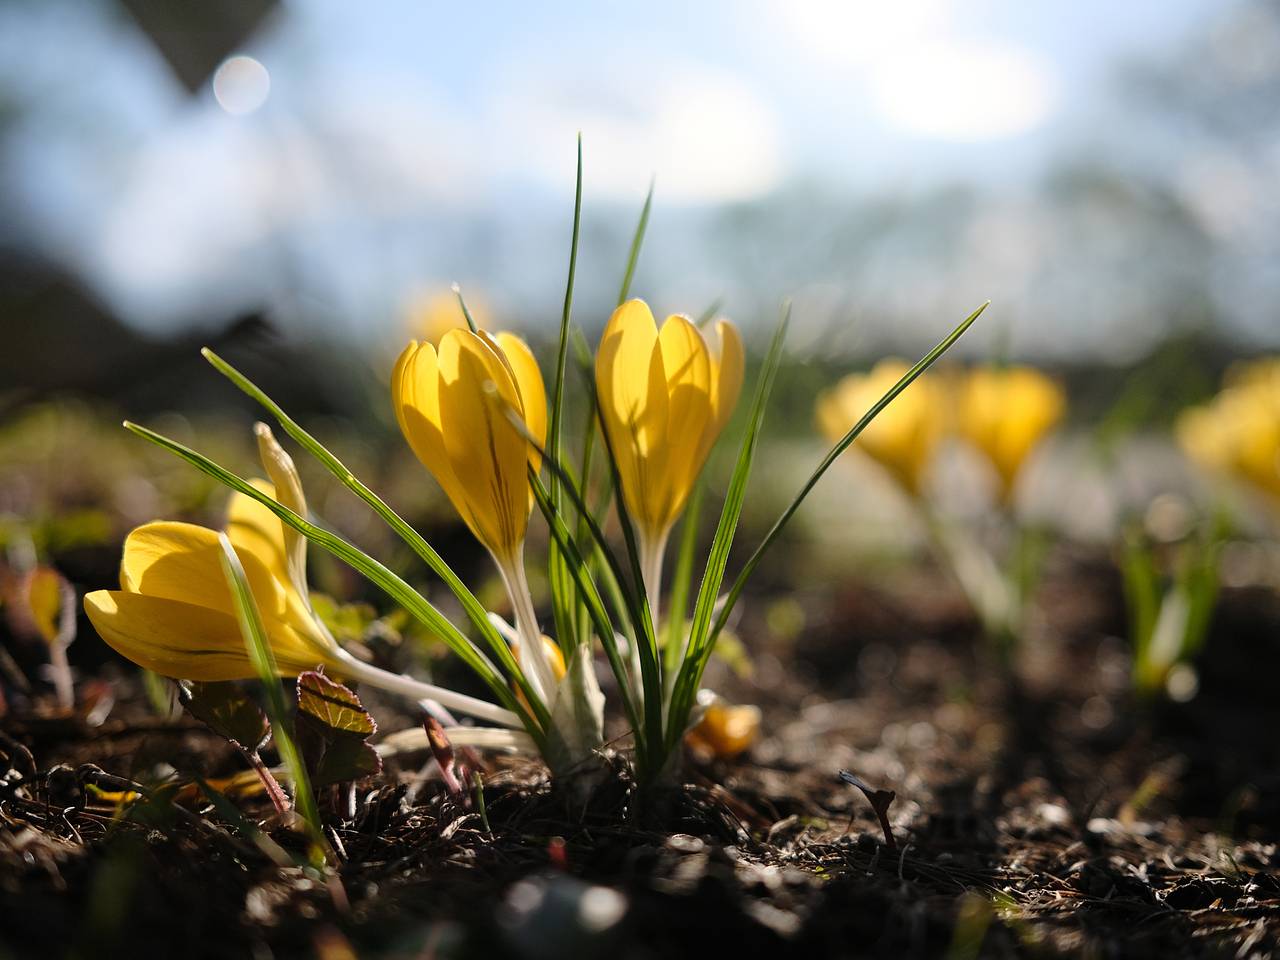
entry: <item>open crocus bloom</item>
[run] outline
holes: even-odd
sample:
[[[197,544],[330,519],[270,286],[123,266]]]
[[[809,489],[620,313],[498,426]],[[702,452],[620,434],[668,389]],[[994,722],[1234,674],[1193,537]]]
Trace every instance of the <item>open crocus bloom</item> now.
[[[909,389],[898,395],[860,434],[854,446],[878,462],[914,497],[920,494],[926,469],[942,437],[943,400],[935,383],[926,375],[918,378]],[[818,397],[815,413],[819,428],[832,443],[839,441],[872,406],[908,372],[910,366],[899,359],[884,359],[866,374],[850,374]]]
[[[605,328],[597,356],[596,376],[600,413],[618,469],[625,504],[645,540],[660,547],[685,504],[713,444],[733,412],[743,383],[744,359],[742,343],[736,327],[726,320],[718,320],[710,337],[684,316],[670,315],[659,330],[647,304],[635,298],[617,307]]]
[[[1008,501],[1021,468],[1032,451],[1061,418],[1065,409],[1065,395],[1060,385],[1034,368],[1022,366],[975,369],[969,373],[962,384],[956,413],[958,432],[988,458],[998,477],[1001,500]]]
[[[540,454],[506,417],[504,406],[521,414],[531,436],[541,445],[546,437],[547,415],[544,384],[536,362],[526,344],[514,334],[451,329],[442,336],[438,350],[429,343],[411,342],[398,359],[392,378],[392,400],[401,429],[420,461],[428,468],[476,537],[487,547],[501,565],[513,563],[524,540],[532,501],[527,474],[528,465],[539,468]]]
[[[85,596],[85,611],[103,639],[126,658],[166,677],[203,681],[243,679],[257,676],[248,656],[220,559],[222,552],[216,531],[194,524],[164,521],[147,524],[132,531],[125,540],[120,591],[95,591]],[[231,501],[227,534],[237,552],[256,601],[282,677],[324,666],[341,675],[345,672],[333,642],[315,620],[308,602],[291,579],[282,526],[277,517],[255,500],[237,493]],[[258,480],[255,485],[274,496],[272,485]]]

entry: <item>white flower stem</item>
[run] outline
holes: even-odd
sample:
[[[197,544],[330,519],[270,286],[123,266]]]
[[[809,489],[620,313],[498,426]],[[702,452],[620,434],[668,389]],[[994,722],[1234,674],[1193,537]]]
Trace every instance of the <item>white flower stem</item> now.
[[[523,544],[508,558],[493,555],[513,608],[517,632],[520,638],[519,664],[535,693],[542,698],[544,705],[551,707],[558,682],[543,643],[523,562]]]
[[[523,729],[523,724],[517,714],[493,703],[372,666],[357,659],[339,648],[335,654],[341,662],[341,668],[347,677],[417,700],[432,699],[452,710],[507,727]]]
[[[645,590],[650,608],[652,623],[655,633],[660,630],[660,602],[661,580],[664,557],[669,529],[657,536],[641,535],[640,547],[642,574]]]

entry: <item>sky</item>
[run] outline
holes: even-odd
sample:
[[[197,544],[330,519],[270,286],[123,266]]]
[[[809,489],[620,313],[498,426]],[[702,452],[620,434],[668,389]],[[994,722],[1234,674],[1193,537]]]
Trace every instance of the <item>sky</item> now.
[[[268,302],[301,323],[352,333],[390,325],[413,295],[460,279],[512,309],[535,300],[543,311],[562,282],[576,133],[584,135],[586,222],[611,222],[601,235],[615,258],[585,289],[601,298],[616,281],[616,249],[633,222],[651,177],[656,184],[652,280],[666,295],[710,298],[737,280],[708,268],[702,230],[723,213],[812,183],[834,197],[913,196],[959,184],[1008,194],[1036,181],[1062,153],[1082,149],[1133,122],[1112,96],[1115,76],[1126,64],[1169,55],[1204,22],[1213,0],[1045,0],[905,0],[901,2],[758,0],[635,4],[351,2],[315,0],[288,1],[201,92],[189,97],[142,34],[117,8],[53,1],[0,7],[0,91],[18,112],[0,143],[0,208],[22,242],[74,270],[126,320],[148,330],[199,324]]]

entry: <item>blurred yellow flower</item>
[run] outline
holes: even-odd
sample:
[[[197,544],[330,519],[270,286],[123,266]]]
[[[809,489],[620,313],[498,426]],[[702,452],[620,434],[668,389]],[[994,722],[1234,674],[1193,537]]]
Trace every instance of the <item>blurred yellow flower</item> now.
[[[686,735],[686,742],[693,748],[718,759],[730,759],[740,754],[754,744],[758,737],[761,723],[761,712],[758,707],[751,705],[732,705],[720,698],[707,707],[700,721]]]
[[[1226,387],[1207,404],[1184,411],[1176,423],[1175,432],[1180,445],[1190,457],[1208,468],[1243,479],[1280,501],[1280,359],[1267,359],[1246,365],[1233,372]]]
[[[216,531],[193,524],[167,521],[145,524],[126,537],[120,575],[121,591],[94,591],[85,597],[85,611],[102,638],[119,653],[141,666],[167,677],[204,681],[243,679],[257,676],[246,652],[231,593],[221,565],[222,551]],[[307,599],[294,584],[282,523],[272,512],[251,498],[237,492],[231,500],[226,531],[240,559],[257,604],[282,677],[325,665],[341,675],[344,663],[333,654],[334,643],[316,622]],[[253,481],[256,487],[274,497],[274,487],[263,481]]]
[[[725,319],[716,322],[713,337],[706,335],[685,316],[670,315],[659,330],[651,310],[642,300],[632,299],[617,308],[606,325],[597,355],[596,378],[601,418],[617,463],[624,501],[650,551],[660,551],[672,524],[680,514],[714,443],[730,417],[738,399],[744,376],[744,352],[737,328]]]
[[[446,332],[453,329],[466,329],[467,325],[456,291],[442,290],[428,294],[418,294],[410,300],[405,310],[405,328],[409,337],[438,345]],[[467,307],[479,329],[487,329],[491,326],[490,311],[485,301],[473,294],[467,293]]]
[[[945,414],[944,399],[938,387],[928,375],[923,375],[888,405],[860,434],[853,446],[876,460],[913,496],[920,495],[925,472],[942,437]],[[868,374],[850,374],[818,397],[815,414],[819,428],[834,444],[911,368],[904,360],[882,359]]]
[[[1065,393],[1059,384],[1036,369],[1023,366],[994,366],[973,369],[962,380],[955,412],[957,432],[987,457],[997,474],[1001,499],[1007,501],[1012,494],[1018,474],[1032,451],[1063,416],[1065,409]]]
[[[540,453],[506,417],[502,403],[520,413],[531,436],[541,445],[545,440],[547,413],[544,385],[537,363],[525,342],[513,334],[451,329],[444,334],[437,349],[427,342],[411,342],[398,359],[392,378],[392,400],[403,434],[422,463],[428,468],[476,537],[490,550],[501,566],[508,567],[517,561],[525,536],[532,500],[527,474],[528,466],[540,467]]]

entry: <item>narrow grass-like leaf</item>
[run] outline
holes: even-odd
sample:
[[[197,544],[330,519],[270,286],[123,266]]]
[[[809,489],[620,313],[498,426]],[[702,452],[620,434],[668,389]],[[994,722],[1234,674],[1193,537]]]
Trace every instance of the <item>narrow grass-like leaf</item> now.
[[[619,524],[622,529],[631,572],[631,600],[634,641],[639,657],[644,698],[644,729],[635,731],[637,741],[644,739],[647,751],[660,750],[663,742],[663,705],[661,667],[652,610],[646,591],[637,535],[623,496],[619,493],[614,499]],[[622,487],[616,458],[607,430],[601,430],[613,485],[615,491],[621,491]],[[593,408],[598,409],[593,383],[591,394]],[[611,551],[605,550],[606,555],[612,557]]]
[[[617,646],[614,629],[589,569],[561,516],[552,506],[548,492],[537,475],[530,470],[531,486],[537,503],[547,521],[552,536],[562,550],[575,583],[612,669],[619,682],[625,712],[634,729],[640,725],[640,715],[631,693],[626,665]]]
[[[617,501],[620,519],[624,525],[631,561],[633,590],[624,592],[626,607],[632,621],[635,635],[644,639],[638,644],[645,700],[643,713],[646,726],[635,731],[638,745],[642,738],[649,738],[649,746],[661,744],[662,704],[660,667],[655,634],[649,605],[644,591],[635,539],[622,501],[619,497]],[[602,531],[588,508],[574,479],[557,459],[539,445],[518,413],[504,403],[502,411],[511,424],[542,456],[542,461],[552,473],[559,476],[564,491],[568,494],[580,516],[585,519],[592,536],[599,548],[599,556],[610,568],[615,578],[621,582],[622,573]],[[496,390],[487,392],[492,402],[502,404],[502,399]],[[618,486],[611,450],[610,463],[615,476],[614,485]],[[536,488],[539,482],[531,472],[531,484]],[[620,683],[625,681],[625,674],[617,673]],[[554,515],[559,519],[558,511],[551,510],[548,516]],[[608,450],[607,431],[602,433]]]
[[[543,463],[552,475],[558,477],[563,491],[567,493],[572,504],[587,528],[602,561],[613,584],[619,587],[622,602],[617,608],[619,613],[625,612],[630,618],[638,615],[638,606],[643,598],[622,590],[619,583],[624,574],[610,548],[598,520],[590,511],[576,480],[566,467],[537,442],[518,412],[504,403],[495,390],[488,393],[492,402],[503,404],[502,412],[513,427],[539,454]],[[541,481],[531,472],[530,477],[531,487],[536,487]],[[555,510],[556,516],[562,516],[563,511]]]
[[[421,535],[347,468],[337,457],[293,419],[259,387],[211,350],[205,348],[201,354],[237,387],[264,407],[290,436],[314,457],[345,486],[372,508],[375,512],[445,584],[459,602],[469,620],[492,654],[520,687],[531,704],[540,724],[544,723],[549,716],[546,706],[530,687],[505,640],[501,637],[488,619],[487,610],[448,565]]]
[[[581,133],[577,139],[577,157],[573,222],[568,271],[559,332],[547,446],[559,461],[562,457],[561,436],[570,327],[580,233],[583,163]],[[548,549],[548,573],[557,638],[563,649],[570,651],[578,644],[578,604],[570,582],[571,576],[559,546],[553,540]],[[560,478],[553,473],[550,482],[550,502],[556,510],[561,510],[563,503]]]
[[[636,229],[634,233],[622,282],[617,302],[619,306],[630,297],[630,290],[647,228],[650,215],[655,185],[655,181],[651,179],[649,187]]]
[[[451,288],[457,299],[459,306],[470,331],[473,333],[478,333],[478,328],[468,307],[463,296],[460,285],[455,282]]]
[[[723,304],[723,298],[716,298],[699,316],[696,321],[697,327],[703,327],[714,319],[719,312]]]
[[[248,655],[262,684],[276,748],[293,784],[295,806],[308,828],[313,840],[328,861],[334,862],[335,856],[323,833],[323,827],[305,765],[289,731],[289,713],[273,651],[267,638],[257,605],[236,551],[225,533],[219,533],[219,539],[222,549],[221,561]]]
[[[781,358],[783,345],[790,318],[790,304],[786,304],[759,375],[742,444],[726,495],[696,600],[687,649],[672,688],[664,753],[677,749],[684,732],[699,684],[714,645],[714,636],[711,630],[712,616],[739,519],[768,399]]]
[[[685,511],[668,603],[668,615],[667,631],[663,650],[664,678],[668,688],[664,693],[668,696],[677,674],[685,647],[686,614],[691,587],[701,506],[705,490],[704,484],[700,480],[695,486]]]
[[[750,557],[736,578],[720,610],[710,635],[711,643],[723,628],[755,568],[812,489],[838,457],[852,444],[871,421],[895,398],[949,349],[969,328],[990,304],[988,300],[971,314],[916,364],[867,411],[864,415],[831,449],[798,492]]]
[[[416,619],[433,632],[487,684],[499,700],[540,744],[545,720],[536,714],[541,699],[533,698],[534,716],[514,695],[494,666],[447,618],[407,583],[383,564],[334,534],[309,522],[241,478],[205,456],[171,439],[139,425],[126,422],[126,429],[168,450],[228,487],[254,499],[272,511],[281,521],[362,574]]]

